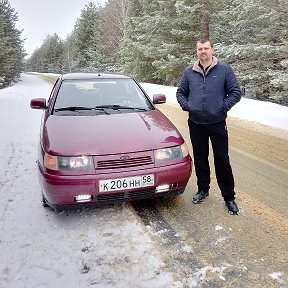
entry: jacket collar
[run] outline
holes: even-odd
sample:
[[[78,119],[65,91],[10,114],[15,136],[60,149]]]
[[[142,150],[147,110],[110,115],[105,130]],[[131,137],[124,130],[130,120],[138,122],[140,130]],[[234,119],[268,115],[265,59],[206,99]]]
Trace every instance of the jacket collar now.
[[[204,77],[202,69],[199,66],[199,64],[200,60],[198,59],[194,64],[192,68],[192,70],[197,72],[203,75]],[[212,58],[212,63],[208,69],[207,70],[206,74],[208,74],[211,69],[218,64],[218,60],[214,55]]]

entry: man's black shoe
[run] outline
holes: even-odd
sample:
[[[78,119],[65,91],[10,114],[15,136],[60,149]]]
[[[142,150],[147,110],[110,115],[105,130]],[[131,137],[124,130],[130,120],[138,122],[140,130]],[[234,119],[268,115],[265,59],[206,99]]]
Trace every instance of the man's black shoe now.
[[[234,214],[237,215],[239,211],[239,209],[235,201],[233,200],[227,200],[229,201],[225,201],[226,205],[228,209],[228,211],[230,214]]]
[[[196,204],[201,203],[209,194],[209,192],[199,191],[194,195],[194,196],[192,200],[193,203]]]

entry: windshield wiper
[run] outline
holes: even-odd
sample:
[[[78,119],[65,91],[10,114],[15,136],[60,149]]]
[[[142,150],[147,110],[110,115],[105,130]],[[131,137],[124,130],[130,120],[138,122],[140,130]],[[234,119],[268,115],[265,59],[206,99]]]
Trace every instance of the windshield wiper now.
[[[54,109],[54,112],[67,111],[91,111],[93,110],[102,111],[107,114],[109,114],[105,109],[104,107],[90,107],[74,106],[69,106],[71,107],[66,107],[58,108]]]
[[[72,106],[70,107],[65,107],[54,109],[55,112],[62,111],[72,111],[87,110],[92,110],[95,108],[87,107],[76,106]]]
[[[127,106],[117,105],[99,105],[101,106],[96,106],[95,109],[99,109],[100,108],[117,110],[123,109],[123,110],[127,109],[130,110],[134,110],[147,111],[147,109],[146,108],[134,107]]]
[[[54,109],[54,112],[67,111],[74,111],[72,112],[81,111],[93,111],[91,110],[101,111],[107,114],[109,114],[110,113],[106,110],[112,109],[113,110],[132,110],[143,111],[147,111],[147,109],[145,108],[125,106],[117,105],[99,105],[101,106],[89,107],[75,106],[63,107]]]

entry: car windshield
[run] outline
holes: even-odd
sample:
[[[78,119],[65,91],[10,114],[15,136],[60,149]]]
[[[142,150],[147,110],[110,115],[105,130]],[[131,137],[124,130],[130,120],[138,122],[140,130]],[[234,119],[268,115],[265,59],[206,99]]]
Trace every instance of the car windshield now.
[[[154,109],[152,105],[134,80],[124,78],[126,79],[109,79],[65,80],[61,84],[54,106],[54,112],[66,111],[67,112],[90,113],[87,111],[96,111],[100,113],[104,109],[106,114],[115,113],[121,113],[139,111],[145,111]]]

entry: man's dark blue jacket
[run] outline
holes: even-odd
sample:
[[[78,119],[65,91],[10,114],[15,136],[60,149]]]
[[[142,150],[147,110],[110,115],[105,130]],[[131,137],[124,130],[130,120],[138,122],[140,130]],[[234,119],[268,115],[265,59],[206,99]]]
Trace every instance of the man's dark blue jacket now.
[[[241,98],[241,90],[234,73],[232,69],[228,64],[218,61],[216,57],[213,57],[213,62],[204,75],[203,71],[199,65],[199,60],[196,61],[194,65],[190,65],[185,69],[177,90],[176,95],[178,102],[184,111],[189,111],[189,119],[196,124],[207,124],[216,123],[222,121],[227,118],[227,113]]]

